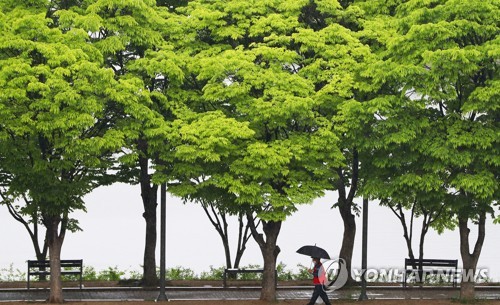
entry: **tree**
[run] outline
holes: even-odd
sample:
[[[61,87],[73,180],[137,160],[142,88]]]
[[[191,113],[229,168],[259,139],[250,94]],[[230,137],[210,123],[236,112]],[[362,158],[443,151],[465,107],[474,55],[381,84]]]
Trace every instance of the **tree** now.
[[[404,238],[407,246],[409,259],[424,258],[424,247],[425,237],[428,231],[432,227],[440,233],[445,229],[451,229],[455,228],[455,222],[450,221],[453,215],[445,201],[446,195],[442,174],[429,167],[428,160],[412,146],[415,140],[424,135],[428,122],[420,113],[420,105],[407,97],[403,96],[398,98],[388,98],[386,101],[388,105],[395,105],[377,112],[378,119],[374,125],[371,144],[374,148],[370,164],[365,164],[366,178],[363,188],[364,195],[380,200],[381,205],[389,207],[402,225]],[[413,250],[414,220],[418,217],[422,217],[417,255]],[[410,211],[409,215],[404,211]]]
[[[114,166],[114,154],[124,147],[124,138],[133,135],[117,127],[121,120],[140,117],[147,118],[149,113],[147,108],[138,106],[149,96],[139,90],[138,82],[134,79],[115,81],[113,70],[102,68],[104,57],[89,42],[88,32],[77,27],[68,26],[58,15],[59,5],[64,3],[36,1],[26,5],[11,1],[4,1],[2,18],[3,35],[0,41],[0,85],[2,92],[0,99],[0,138],[2,142],[1,163],[2,172],[10,176],[9,193],[17,196],[26,195],[33,205],[25,212],[29,214],[39,211],[42,223],[46,227],[51,269],[49,303],[63,303],[60,273],[60,255],[66,232],[75,228],[76,223],[68,217],[72,211],[85,209],[82,197],[100,185],[112,182],[107,172]]]
[[[264,259],[264,272],[261,296],[262,300],[275,300],[275,282],[276,259],[280,251],[277,242],[282,223],[295,210],[297,204],[308,203],[323,193],[327,186],[323,164],[338,165],[342,157],[336,146],[337,139],[328,120],[318,116],[315,110],[318,105],[311,96],[315,85],[298,74],[296,63],[300,62],[300,58],[291,46],[291,35],[299,24],[298,18],[302,4],[297,2],[262,2],[246,3],[240,1],[218,2],[192,1],[183,12],[187,17],[185,28],[192,30],[192,42],[193,62],[190,66],[195,76],[192,80],[194,90],[186,105],[201,114],[219,111],[229,118],[245,124],[252,131],[226,159],[223,167],[212,170],[213,164],[219,165],[219,160],[207,159],[205,150],[220,142],[214,137],[198,151],[193,150],[192,130],[188,136],[180,132],[184,145],[177,146],[180,151],[189,148],[189,156],[176,156],[180,158],[187,157],[204,162],[207,180],[203,183],[216,185],[237,197],[236,203],[251,208],[262,222],[263,234],[259,233],[255,226],[251,225],[252,233],[260,248]],[[248,221],[252,224],[254,216],[249,213]]]
[[[84,28],[91,33],[91,42],[103,54],[107,67],[114,70],[116,79],[134,79],[142,81],[142,90],[149,91],[151,99],[147,107],[156,114],[156,124],[147,123],[142,119],[134,121],[129,120],[129,125],[122,128],[132,130],[137,136],[130,139],[126,146],[130,150],[123,152],[120,159],[126,169],[118,174],[127,176],[129,181],[138,182],[141,190],[141,196],[144,209],[143,217],[146,225],[142,285],[147,286],[156,286],[158,282],[156,270],[157,214],[157,204],[158,184],[153,183],[153,174],[158,163],[158,154],[154,152],[150,141],[165,142],[164,134],[161,130],[162,120],[167,121],[171,119],[164,93],[173,83],[182,78],[182,73],[175,63],[177,58],[166,41],[169,36],[169,31],[175,31],[175,24],[168,22],[169,15],[167,8],[157,7],[155,1],[95,1],[84,5],[72,7],[70,12],[63,14],[68,23]]]
[[[453,214],[445,200],[446,195],[442,180],[432,172],[425,172],[425,162],[417,160],[418,156],[415,151],[407,150],[403,143],[397,148],[391,144],[384,154],[381,149],[372,159],[372,166],[369,166],[369,174],[363,190],[366,194],[381,200],[381,205],[389,207],[402,225],[404,237],[408,251],[408,258],[413,259],[423,259],[425,238],[430,228],[434,228],[438,233],[442,233],[445,229],[454,229],[456,224],[452,219]],[[417,217],[421,217],[421,227],[418,239],[418,253],[413,248],[414,224]],[[423,282],[423,275],[419,274],[419,279]],[[409,216],[406,211],[410,211]],[[415,270],[418,265],[414,265]],[[388,132],[387,136],[392,135]]]
[[[155,16],[151,1],[144,2],[118,1],[112,2],[97,1],[86,9],[100,17],[99,28],[99,36],[95,38],[95,44],[102,44],[101,50],[106,57],[108,66],[114,68],[117,77],[128,78],[130,73],[130,63],[139,58],[144,57],[146,52],[155,44],[159,44],[161,40],[160,34],[157,30],[159,23],[159,16]],[[139,167],[139,181],[144,212],[142,215],[146,223],[143,265],[143,273],[142,284],[146,286],[157,286],[156,262],[157,222],[157,201],[158,185],[152,183],[150,159],[155,157],[150,155],[146,136],[141,131],[138,138],[128,147],[135,147],[136,155],[136,161]]]
[[[358,7],[348,1],[311,1],[302,7],[299,19],[301,28],[292,35],[295,48],[301,59],[298,63],[298,73],[305,78],[314,83],[314,93],[310,96],[317,101],[317,113],[325,119],[332,122],[332,129],[340,140],[338,144],[343,154],[344,162],[335,165],[328,164],[329,189],[338,191],[338,201],[332,205],[339,210],[344,226],[342,244],[338,255],[345,260],[348,273],[348,284],[354,284],[351,270],[356,228],[355,216],[359,213],[359,208],[354,200],[358,195],[358,190],[363,179],[360,170],[365,162],[369,162],[370,147],[365,143],[370,136],[373,123],[373,113],[381,106],[375,102],[366,103],[378,94],[363,74],[366,66],[373,60],[370,48],[359,40],[357,32],[363,19],[362,13]]]
[[[386,12],[372,24],[386,23],[389,29],[370,36],[373,41],[378,41],[384,61],[378,66],[380,73],[375,72],[375,82],[379,84],[385,83],[399,89],[401,96],[411,92],[414,105],[420,108],[418,115],[422,129],[412,141],[411,146],[425,161],[423,169],[434,172],[446,195],[444,201],[455,214],[459,225],[461,255],[464,269],[474,274],[485,235],[485,221],[487,213],[492,212],[492,207],[498,200],[498,184],[495,179],[498,175],[498,102],[499,74],[498,68],[499,32],[498,21],[499,1],[443,1],[428,3],[418,1],[408,1],[395,6],[391,11],[393,18]],[[461,298],[474,298],[474,282],[469,278],[463,278],[461,285]],[[479,233],[472,251],[469,246],[469,231],[468,224],[471,220],[478,225]],[[414,125],[418,125],[416,120],[407,120]]]

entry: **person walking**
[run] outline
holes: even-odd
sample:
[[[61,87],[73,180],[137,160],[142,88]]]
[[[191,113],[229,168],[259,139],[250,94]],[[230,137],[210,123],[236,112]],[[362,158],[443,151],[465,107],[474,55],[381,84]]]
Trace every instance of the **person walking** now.
[[[314,265],[313,269],[309,269],[309,271],[313,276],[314,291],[308,305],[314,305],[318,297],[320,297],[326,305],[331,305],[325,290],[326,274],[325,270],[321,262],[320,258],[312,258]]]

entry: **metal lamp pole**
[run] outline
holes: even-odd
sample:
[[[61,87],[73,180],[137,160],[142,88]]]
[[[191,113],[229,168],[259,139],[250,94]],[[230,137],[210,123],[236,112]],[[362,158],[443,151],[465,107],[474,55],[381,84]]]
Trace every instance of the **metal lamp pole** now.
[[[161,226],[160,231],[161,231],[160,254],[160,292],[158,296],[156,301],[169,301],[165,293],[165,289],[166,283],[165,279],[166,257],[166,183],[162,183],[161,186]]]
[[[368,224],[368,199],[363,197],[363,217],[362,240],[362,268],[361,289],[361,293],[358,300],[360,301],[369,299],[366,292],[367,284],[366,280],[367,264],[367,246]]]

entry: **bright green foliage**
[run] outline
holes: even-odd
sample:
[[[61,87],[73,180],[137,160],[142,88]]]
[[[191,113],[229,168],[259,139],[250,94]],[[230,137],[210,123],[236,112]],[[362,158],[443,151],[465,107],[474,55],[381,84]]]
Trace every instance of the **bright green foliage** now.
[[[332,122],[333,131],[339,136],[340,141],[337,145],[341,147],[344,154],[344,165],[351,164],[353,150],[363,151],[367,140],[366,135],[370,133],[370,127],[374,120],[374,113],[385,106],[379,99],[367,102],[368,98],[374,90],[363,74],[367,67],[374,59],[369,47],[360,41],[355,30],[359,21],[354,12],[359,9],[355,6],[351,6],[345,9],[335,9],[322,10],[321,2],[308,7],[310,16],[303,14],[304,23],[303,28],[293,35],[294,42],[297,46],[297,51],[301,58],[299,74],[314,83],[314,92],[311,96],[317,103],[317,112],[326,121]],[[337,164],[328,164],[332,181],[336,179],[336,169],[341,167]],[[348,165],[344,168],[345,174],[352,170]],[[344,179],[351,179],[348,174]],[[368,145],[367,150],[372,150]],[[334,185],[329,187],[335,189]]]
[[[104,0],[86,2],[82,5],[73,7],[69,10],[60,12],[61,19],[69,26],[83,27],[90,35],[90,42],[103,54],[105,65],[113,70],[115,79],[135,87],[137,94],[143,94],[149,98],[131,102],[125,110],[125,118],[119,128],[128,134],[123,145],[126,149],[119,157],[122,170],[116,173],[118,177],[127,181],[139,182],[146,223],[146,239],[144,259],[144,275],[142,283],[146,286],[152,286],[157,284],[155,251],[156,245],[156,218],[158,181],[164,182],[163,167],[158,167],[159,150],[168,151],[172,149],[168,142],[168,122],[173,119],[172,109],[176,106],[164,95],[167,90],[178,85],[183,77],[183,72],[178,65],[183,60],[176,55],[168,41],[169,37],[176,34],[179,25],[170,20],[168,9],[157,7],[155,1],[126,1]],[[154,171],[161,174],[153,181],[152,176]],[[133,116],[126,115],[132,112]]]
[[[429,205],[445,202],[460,216],[474,218],[482,211],[490,211],[492,204],[498,201],[499,136],[498,114],[499,106],[498,90],[499,76],[498,66],[500,46],[498,37],[499,31],[500,2],[496,1],[409,1],[374,14],[365,24],[363,38],[370,42],[378,52],[380,61],[374,64],[367,74],[382,89],[392,87],[396,96],[386,100],[390,103],[379,115],[376,139],[381,150],[375,154],[372,171],[384,180],[369,180],[366,191],[380,197],[403,201],[405,196],[422,198]]]
[[[318,98],[315,92],[315,83],[326,79],[330,82],[330,75],[343,73],[343,67],[349,66],[353,62],[337,60],[353,48],[344,46],[346,40],[353,40],[348,31],[344,33],[332,25],[329,30],[319,34],[301,27],[301,15],[308,1],[253,1],[249,2],[233,1],[207,2],[203,1],[194,1],[181,11],[189,16],[185,22],[195,31],[191,32],[193,43],[190,50],[199,50],[187,66],[197,78],[186,80],[192,84],[193,93],[184,93],[186,103],[191,109],[202,112],[220,110],[227,116],[246,124],[253,134],[241,130],[245,135],[245,140],[224,163],[229,165],[225,170],[211,176],[211,182],[236,194],[239,203],[268,207],[259,215],[267,220],[283,220],[295,210],[295,204],[310,202],[328,188],[327,178],[328,172],[324,165],[338,166],[344,158],[336,146],[338,140],[329,117],[323,117],[317,110],[323,107],[331,107],[327,95],[347,95],[352,85],[343,75],[338,75]],[[308,49],[328,49],[324,51],[326,64],[319,62],[305,62],[302,53]],[[203,150],[193,157],[193,143],[189,143],[190,151],[182,147],[177,156],[185,160],[203,157]],[[330,68],[331,74],[320,71],[322,65]],[[317,46],[311,43],[310,36],[321,42]],[[324,2],[324,7],[339,7],[334,3],[328,4]],[[299,53],[293,45],[304,44]],[[335,41],[330,45],[325,40]],[[211,159],[215,163],[221,159]]]
[[[428,96],[428,103],[440,109],[431,127],[430,139],[422,143],[421,149],[427,154],[446,164],[451,173],[448,182],[450,187],[461,191],[478,200],[498,200],[498,169],[500,164],[499,151],[499,124],[498,119],[499,97],[486,92],[494,92],[500,81],[498,62],[500,56],[499,23],[500,3],[496,1],[484,1],[479,4],[474,2],[468,1],[461,5],[454,1],[450,1],[432,11],[441,19],[436,26],[426,29],[424,25],[416,27],[420,31],[428,31],[434,33],[441,28],[449,33],[449,46],[430,47],[422,55],[421,63],[425,62],[430,69],[425,76],[425,82],[418,90]],[[446,138],[441,135],[446,132]]]
[[[106,46],[97,46],[92,40],[101,26],[96,9],[88,19],[82,14],[82,4],[69,1],[59,3],[54,1],[37,5],[8,4],[2,17],[3,35],[0,39],[0,136],[0,167],[8,181],[8,197],[28,196],[30,204],[21,210],[28,215],[41,215],[40,219],[47,229],[47,241],[52,265],[58,261],[66,231],[77,229],[77,223],[69,218],[69,214],[75,209],[85,209],[82,197],[100,185],[111,183],[116,178],[109,175],[116,162],[116,156],[129,141],[137,137],[141,126],[151,126],[154,117],[149,109],[150,97],[141,80],[133,77],[117,79],[113,70],[102,66],[109,59]],[[62,291],[59,277],[55,276],[51,278],[50,302],[63,302]],[[127,41],[114,42],[117,50],[123,47]],[[128,20],[112,20],[124,25]],[[73,11],[68,10],[73,4],[77,9]],[[57,270],[55,265],[50,270]]]
[[[236,196],[236,203],[246,208],[250,205],[265,225],[272,224],[274,232],[266,231],[267,241],[259,240],[259,245],[264,252],[277,254],[275,244],[281,222],[297,209],[297,205],[311,202],[326,190],[335,188],[331,172],[343,166],[346,158],[339,148],[339,135],[336,116],[353,96],[359,85],[357,75],[361,69],[361,64],[370,55],[370,49],[360,43],[352,32],[337,21],[354,22],[356,10],[343,10],[337,1],[232,1],[193,1],[180,10],[187,18],[181,21],[189,31],[186,35],[186,44],[179,47],[188,54],[185,84],[177,95],[192,110],[203,114],[218,110],[228,117],[246,125],[254,133],[239,142],[236,150],[218,163],[205,163],[197,172],[192,165],[182,165],[187,159],[177,161],[174,167],[175,177],[184,176],[182,180],[185,189],[199,192],[199,188],[209,184]],[[273,258],[266,254],[264,266],[271,266]],[[273,292],[262,294],[263,299],[274,299]],[[193,180],[202,175],[201,183]]]
[[[2,89],[0,99],[1,168],[10,178],[9,186],[10,192],[18,195],[27,194],[35,201],[46,215],[65,215],[73,209],[83,209],[81,197],[103,182],[107,171],[112,165],[111,155],[123,147],[126,135],[123,130],[116,128],[123,112],[132,113],[136,104],[148,98],[147,94],[138,92],[137,82],[132,80],[116,81],[112,70],[102,68],[103,55],[89,44],[89,38],[86,30],[75,28],[59,29],[52,19],[45,19],[45,6],[25,8],[20,5],[14,9],[3,13],[2,22],[4,29],[0,44],[0,85]]]
[[[130,105],[132,107],[128,111],[136,114],[136,121],[129,118],[121,128],[133,136],[128,138],[127,147],[131,149],[127,153],[120,156],[120,161],[127,166],[136,167],[139,157],[152,160],[153,165],[157,166],[159,151],[168,151],[170,147],[167,140],[170,133],[174,127],[168,126],[178,115],[182,115],[182,105],[171,91],[175,91],[183,83],[184,75],[183,67],[185,60],[182,54],[178,54],[174,48],[175,42],[180,42],[184,37],[180,34],[181,28],[176,16],[163,7],[157,7],[155,1],[96,1],[58,13],[62,23],[67,25],[85,28],[90,33],[90,42],[103,54],[106,66],[114,70],[115,78],[135,86],[148,97]],[[158,181],[164,180],[160,172]],[[147,144],[140,147],[139,142]]]

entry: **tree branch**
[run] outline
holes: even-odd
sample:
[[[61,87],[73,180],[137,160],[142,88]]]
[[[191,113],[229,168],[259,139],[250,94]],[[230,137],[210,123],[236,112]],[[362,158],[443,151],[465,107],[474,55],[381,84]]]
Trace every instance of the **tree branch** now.
[[[357,149],[353,149],[353,153],[352,172],[351,185],[349,193],[347,200],[347,202],[351,203],[356,195],[358,182],[359,172],[359,158]]]
[[[207,205],[211,205],[205,202],[201,202],[201,206],[202,206],[204,210],[206,215],[208,216],[209,220],[212,224],[216,230],[221,236],[221,237],[223,236],[223,232],[221,227],[220,224],[219,220],[215,221],[212,216],[210,212],[207,207]],[[215,216],[216,217],[217,217],[216,213]]]
[[[478,237],[474,247],[474,250],[472,254],[475,258],[478,258],[482,248],[483,242],[484,244],[485,234],[485,228],[486,212],[482,211],[479,218],[478,227]]]
[[[265,248],[266,243],[264,239],[263,234],[259,233],[255,224],[254,218],[251,212],[247,212],[246,214],[248,223],[250,228],[250,230],[254,239],[261,248]]]

